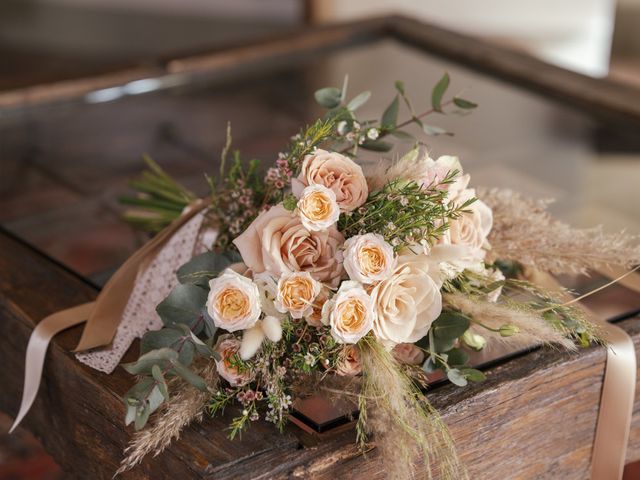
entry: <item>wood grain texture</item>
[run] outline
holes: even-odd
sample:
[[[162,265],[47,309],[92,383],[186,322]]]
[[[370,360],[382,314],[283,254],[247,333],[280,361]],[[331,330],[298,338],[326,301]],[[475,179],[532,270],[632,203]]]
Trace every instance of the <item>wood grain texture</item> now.
[[[601,348],[591,348],[575,354],[539,349],[488,370],[487,382],[462,389],[451,386],[438,387],[428,395],[449,426],[472,478],[556,478],[581,479],[587,477],[606,352]],[[140,467],[126,474],[122,478],[211,478],[220,479],[321,478],[384,478],[385,467],[373,449],[364,458],[356,448],[352,429],[311,438],[292,425],[281,436],[270,425],[258,421],[240,441],[228,442],[225,430],[228,418],[215,418],[191,427],[159,457],[146,459]],[[42,439],[44,446],[73,478],[109,478],[116,469],[131,431],[122,424],[124,408],[119,397],[131,386],[132,378],[119,368],[113,375],[102,374],[78,363],[68,351],[78,339],[79,329],[72,329],[58,336],[51,346],[39,396],[24,424]],[[0,381],[3,386],[0,407],[11,415],[17,411],[22,379],[24,350],[33,325],[48,313],[93,298],[97,293],[93,287],[13,238],[3,234],[0,238],[0,319],[0,335],[5,339],[0,354]],[[640,459],[640,403],[636,402],[628,458],[629,462]],[[621,323],[640,349],[640,319],[636,318]],[[127,354],[127,361],[136,356],[135,348]]]

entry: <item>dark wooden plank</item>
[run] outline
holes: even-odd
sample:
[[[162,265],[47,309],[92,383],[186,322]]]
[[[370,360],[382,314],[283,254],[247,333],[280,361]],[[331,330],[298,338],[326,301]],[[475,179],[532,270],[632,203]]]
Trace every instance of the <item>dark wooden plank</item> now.
[[[487,382],[462,389],[450,386],[435,389],[429,396],[449,426],[473,478],[584,478],[588,470],[603,373],[605,354],[603,348],[591,348],[576,354],[538,350],[490,369]],[[218,417],[192,427],[162,455],[154,459],[146,459],[141,467],[127,474],[124,478],[207,478],[224,479],[247,478],[383,478],[384,466],[373,450],[364,459],[355,447],[353,430],[330,433],[313,442],[294,426],[288,427],[284,435],[280,435],[269,425],[259,422],[239,441],[228,442],[224,428],[228,419]],[[131,431],[122,424],[123,407],[119,396],[131,385],[131,378],[121,370],[107,376],[81,365],[68,352],[78,337],[78,328],[60,335],[52,344],[39,397],[25,422],[66,470],[76,478],[108,478],[115,470]],[[4,234],[0,238],[0,319],[0,335],[6,339],[0,352],[0,382],[3,386],[0,408],[14,415],[17,409],[22,379],[24,349],[33,324],[48,313],[93,298],[97,291],[78,277],[51,262],[22,243]],[[636,403],[628,461],[640,460],[640,401]],[[640,318],[622,322],[640,350]],[[127,358],[136,356],[133,348]]]

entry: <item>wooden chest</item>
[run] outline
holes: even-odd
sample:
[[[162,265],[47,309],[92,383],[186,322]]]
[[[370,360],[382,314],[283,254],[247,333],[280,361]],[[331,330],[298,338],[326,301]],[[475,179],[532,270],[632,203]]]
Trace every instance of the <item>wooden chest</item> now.
[[[95,298],[98,284],[142,241],[118,219],[114,200],[139,168],[137,157],[146,151],[188,186],[199,182],[202,172],[212,170],[216,152],[221,148],[227,119],[231,119],[237,144],[247,155],[273,156],[295,130],[318,113],[309,101],[315,88],[338,82],[349,72],[353,89],[371,88],[377,107],[391,98],[393,80],[403,79],[409,88],[425,93],[446,68],[457,88],[471,87],[466,95],[480,103],[480,110],[470,118],[437,119],[457,136],[435,139],[432,148],[440,153],[459,152],[478,185],[515,187],[535,196],[557,196],[567,207],[556,212],[565,219],[581,216],[571,198],[603,203],[589,195],[594,187],[575,182],[575,172],[596,168],[606,172],[612,145],[638,147],[633,131],[640,125],[640,92],[567,72],[523,55],[407,19],[395,17],[284,34],[267,41],[210,54],[167,60],[160,73],[154,72],[156,91],[143,95],[122,94],[119,100],[101,104],[94,88],[102,82],[93,78],[43,92],[33,104],[27,91],[0,94],[0,106],[6,114],[0,124],[0,140],[7,154],[1,161],[4,193],[0,245],[0,334],[4,339],[0,353],[1,409],[13,415],[18,407],[26,343],[35,323],[47,314]],[[586,478],[588,471],[604,370],[605,350],[596,346],[574,354],[537,349],[487,367],[488,381],[461,389],[448,384],[433,389],[429,396],[449,426],[472,478]],[[341,428],[322,435],[307,434],[292,424],[281,436],[269,425],[257,422],[240,441],[227,441],[226,419],[215,418],[193,426],[161,456],[149,459],[122,478],[265,478],[383,478],[385,470],[373,449],[364,457],[355,445],[353,427]],[[55,339],[51,347],[38,400],[24,423],[71,476],[79,478],[109,478],[116,470],[132,430],[123,426],[124,406],[120,397],[131,386],[131,378],[121,369],[108,376],[77,363],[69,351],[80,333],[74,328]],[[619,288],[597,296],[591,306],[610,316],[640,308],[640,299]],[[627,462],[640,461],[640,403],[636,403]],[[620,323],[640,348],[640,317],[630,312]],[[618,217],[603,218],[638,229],[639,219],[617,211]],[[639,194],[623,178],[615,193],[619,198]],[[57,178],[46,179],[46,171],[56,172]],[[135,358],[137,345],[126,357]]]

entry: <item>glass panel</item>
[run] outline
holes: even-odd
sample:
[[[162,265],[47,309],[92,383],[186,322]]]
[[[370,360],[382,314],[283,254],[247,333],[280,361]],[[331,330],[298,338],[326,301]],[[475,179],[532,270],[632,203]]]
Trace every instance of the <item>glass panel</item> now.
[[[434,115],[427,120],[456,134],[427,139],[433,156],[452,153],[460,156],[475,185],[510,187],[529,195],[558,198],[554,211],[561,217],[583,227],[605,222],[608,228],[640,232],[640,188],[639,144],[622,127],[608,128],[584,113],[573,110],[509,84],[437,58],[390,39],[321,56],[308,56],[295,64],[220,78],[189,79],[180,86],[137,95],[130,94],[157,87],[152,81],[146,88],[118,90],[112,101],[89,103],[110,98],[94,94],[77,103],[12,112],[0,117],[0,222],[7,228],[80,273],[100,282],[145,239],[119,219],[117,197],[127,191],[126,182],[141,170],[140,154],[149,153],[168,171],[197,192],[206,193],[202,173],[214,171],[228,120],[233,126],[234,143],[246,156],[271,160],[300,126],[322,114],[311,98],[317,87],[341,84],[344,74],[349,73],[351,94],[370,88],[374,97],[362,110],[363,114],[381,112],[394,95],[393,82],[402,78],[418,109],[428,108],[431,87],[446,69],[452,77],[451,92],[465,91],[465,96],[478,102],[481,107],[468,117]]]

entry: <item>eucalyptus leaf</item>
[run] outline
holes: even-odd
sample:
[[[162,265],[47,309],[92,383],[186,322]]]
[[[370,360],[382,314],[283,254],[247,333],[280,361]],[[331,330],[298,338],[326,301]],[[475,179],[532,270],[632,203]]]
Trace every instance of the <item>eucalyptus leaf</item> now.
[[[463,366],[467,363],[469,359],[469,355],[464,351],[460,349],[454,348],[447,352],[448,357],[447,358],[447,363],[451,366],[458,367]]]
[[[179,376],[184,380],[196,388],[202,391],[206,391],[207,387],[206,382],[198,375],[180,363],[174,361],[173,364],[172,373]]]
[[[204,306],[201,311],[201,313],[204,323],[204,333],[207,339],[211,339],[214,337],[218,329],[215,325],[214,321],[208,313],[206,306]]]
[[[173,327],[163,327],[163,329],[146,332],[142,338],[140,345],[140,350],[141,354],[145,354],[153,350],[164,348],[170,348],[179,342],[184,335],[182,331]]]
[[[467,379],[463,373],[458,369],[454,368],[447,371],[447,378],[454,384],[458,386],[463,387],[467,385],[468,383]]]
[[[138,407],[134,405],[128,405],[127,408],[125,419],[125,425],[127,426],[134,422],[137,413]]]
[[[194,329],[200,318],[200,313],[207,300],[207,291],[195,285],[187,284],[178,284],[171,292],[155,309],[165,324],[169,326],[176,324],[186,324],[197,334],[202,328]]]
[[[470,368],[466,368],[461,370],[466,379],[473,382],[480,382],[486,380],[486,378],[485,374],[481,371],[476,369]]]
[[[381,119],[381,125],[383,128],[392,129],[396,127],[399,108],[399,98],[397,94],[394,99],[384,112]]]
[[[445,72],[444,74],[438,82],[434,87],[432,92],[431,98],[432,108],[436,111],[442,112],[442,100],[445,93],[449,85],[450,81],[449,75]]]
[[[347,105],[347,110],[354,111],[367,102],[371,96],[371,91],[364,91],[359,94],[350,101]]]
[[[156,411],[161,404],[165,401],[165,397],[158,386],[157,384],[151,391],[148,397],[148,401],[149,411],[150,414]]]
[[[437,353],[441,353],[449,351],[455,347],[456,338],[435,338],[432,346],[432,350]]]
[[[422,366],[422,369],[427,373],[432,373],[439,369],[441,367],[440,366],[436,364],[431,356],[429,356],[425,361]]]
[[[366,140],[361,146],[361,148],[368,150],[380,152],[385,152],[389,151],[393,148],[393,144],[382,140]]]
[[[451,135],[453,134],[444,129],[440,127],[426,124],[422,124],[422,128],[425,133],[430,136],[447,135]]]
[[[468,100],[458,97],[454,97],[453,100],[454,104],[458,107],[464,109],[473,109],[477,108],[477,104]]]
[[[192,284],[204,287],[208,287],[209,281],[217,276],[223,271],[238,260],[226,253],[224,254],[209,251],[194,257],[188,262],[181,266],[177,271],[177,278],[181,284]]]
[[[148,404],[145,403],[144,407],[137,409],[134,425],[136,430],[141,430],[146,424],[151,413],[151,411]]]
[[[158,365],[154,365],[152,368],[152,375],[154,379],[157,383],[157,387],[163,396],[165,400],[169,400],[169,394],[167,385],[163,373]]]
[[[443,311],[437,319],[433,322],[432,327],[434,338],[439,339],[456,339],[464,334],[464,332],[470,327],[470,319],[461,313],[452,311]]]
[[[143,355],[135,362],[124,364],[122,364],[123,368],[128,372],[135,375],[150,373],[153,366],[166,364],[168,362],[178,361],[178,352],[170,348],[161,348],[159,349],[153,350]]]
[[[333,87],[326,87],[316,91],[314,94],[315,99],[317,103],[326,108],[330,109],[338,107],[340,105],[342,98],[342,93],[340,89]]]

